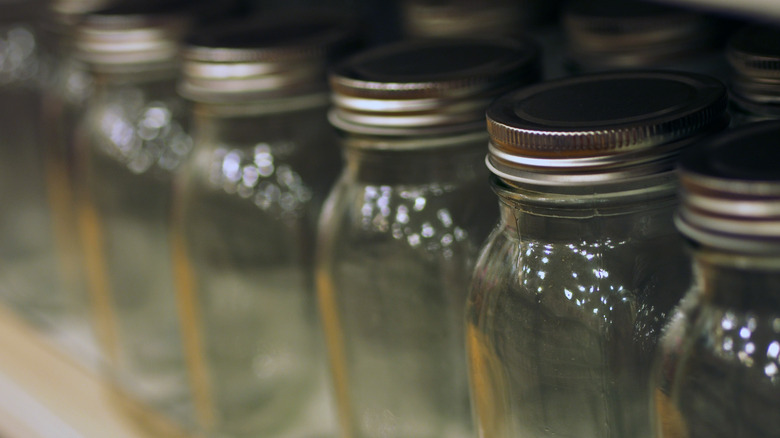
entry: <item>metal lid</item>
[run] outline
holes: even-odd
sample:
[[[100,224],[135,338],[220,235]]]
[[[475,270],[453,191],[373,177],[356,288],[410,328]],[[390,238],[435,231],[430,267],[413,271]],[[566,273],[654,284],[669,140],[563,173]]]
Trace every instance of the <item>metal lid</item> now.
[[[731,92],[735,104],[750,112],[761,114],[777,114],[780,109],[780,29],[766,26],[749,26],[734,34],[728,43],[726,50],[726,57],[734,72],[731,81]]]
[[[727,58],[732,67],[740,74],[755,78],[780,79],[780,29],[766,26],[749,26],[734,34],[728,42],[726,50]]]
[[[280,97],[328,91],[326,70],[330,62],[353,50],[358,44],[355,21],[343,15],[310,12],[306,13],[297,12],[293,14],[274,15],[223,23],[215,27],[203,29],[190,38],[184,51],[183,78],[180,90],[184,96],[197,101],[247,101],[261,97]]]
[[[780,149],[777,142],[780,137],[780,122],[773,121],[740,127],[701,144],[684,155],[680,162],[679,173],[682,185],[681,206],[676,221],[679,230],[690,238],[704,245],[722,249],[739,251],[780,253],[780,164]]]
[[[58,19],[64,19],[89,13],[98,10],[103,9],[113,3],[117,3],[119,0],[53,0],[49,2],[49,7],[52,12],[56,14]]]
[[[452,1],[430,0],[405,0],[400,3],[401,8],[402,26],[405,34],[412,38],[465,37],[484,34],[508,36],[518,34],[524,26],[532,17],[524,17],[522,13],[540,3],[545,6],[554,2],[544,0],[538,1],[523,2],[522,7],[520,3],[513,0],[456,0]]]
[[[627,0],[582,0],[569,3],[564,12],[563,22],[566,35],[570,60],[576,64],[606,67],[646,67],[669,60],[701,48],[712,42],[715,28],[705,17],[680,9],[652,3]]]
[[[152,65],[174,63],[177,57],[181,40],[188,29],[191,20],[187,12],[172,5],[161,2],[157,3],[139,2],[121,5],[86,14],[80,22],[75,34],[76,57],[97,68],[128,70],[150,68]]]
[[[355,56],[337,66],[330,77],[334,106],[330,115],[331,122],[342,130],[358,133],[400,136],[476,130],[483,126],[485,108],[496,97],[506,91],[536,81],[539,76],[539,48],[529,40],[449,39],[403,42],[380,47]]]
[[[673,167],[672,160],[689,141],[725,127],[727,98],[725,86],[714,78],[699,74],[665,71],[631,71],[577,76],[527,87],[497,99],[487,110],[488,131],[491,138],[488,168],[504,180],[550,185],[579,185],[611,182],[650,175],[669,170]]]

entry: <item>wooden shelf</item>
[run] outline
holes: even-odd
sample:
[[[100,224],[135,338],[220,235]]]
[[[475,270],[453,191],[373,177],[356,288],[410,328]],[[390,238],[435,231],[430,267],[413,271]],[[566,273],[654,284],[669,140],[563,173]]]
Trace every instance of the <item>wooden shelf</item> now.
[[[120,396],[91,370],[73,360],[52,344],[48,339],[5,308],[0,305],[0,437],[5,438],[180,438],[188,436],[167,420]]]

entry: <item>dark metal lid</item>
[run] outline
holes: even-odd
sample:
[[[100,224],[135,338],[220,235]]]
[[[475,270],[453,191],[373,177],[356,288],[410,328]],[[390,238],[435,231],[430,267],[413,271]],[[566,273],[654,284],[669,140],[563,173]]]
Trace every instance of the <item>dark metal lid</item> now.
[[[330,13],[310,11],[303,13],[267,15],[250,19],[228,22],[199,31],[188,40],[184,50],[183,81],[180,89],[185,96],[195,100],[218,101],[250,100],[260,96],[285,96],[327,91],[326,69],[332,61],[354,50],[358,44],[356,22],[349,17]]]
[[[777,142],[780,137],[780,122],[772,121],[744,126],[720,135],[694,148],[684,155],[680,162],[679,173],[682,185],[681,206],[676,221],[679,229],[688,237],[707,246],[736,251],[780,253],[780,164],[780,149]]]
[[[491,141],[488,165],[494,173],[507,180],[555,185],[576,185],[608,182],[667,171],[672,167],[671,161],[689,139],[720,129],[725,126],[727,97],[725,86],[714,78],[699,74],[665,71],[632,71],[577,76],[527,87],[497,99],[487,110],[487,123]]]
[[[330,76],[334,105],[331,115],[331,122],[339,128],[352,132],[387,135],[411,135],[440,132],[468,131],[481,128],[484,118],[484,110],[493,99],[505,91],[533,82],[539,78],[539,47],[530,40],[500,39],[449,39],[403,42],[380,47],[355,56],[337,66]]]
[[[657,63],[666,61],[701,48],[713,42],[714,28],[705,17],[682,9],[652,3],[626,0],[582,0],[569,3],[564,12],[563,23],[566,34],[570,60],[577,64],[610,67],[647,67]]]
[[[732,67],[740,74],[756,78],[780,79],[780,28],[766,26],[749,26],[734,34],[729,41],[726,50],[727,58]]]

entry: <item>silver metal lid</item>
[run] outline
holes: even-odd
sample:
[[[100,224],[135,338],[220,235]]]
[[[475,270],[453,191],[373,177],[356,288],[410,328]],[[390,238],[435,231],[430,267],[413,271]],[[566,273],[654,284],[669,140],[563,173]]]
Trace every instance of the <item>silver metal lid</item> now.
[[[259,98],[293,96],[327,91],[327,68],[332,61],[354,50],[358,46],[356,23],[350,17],[320,12],[295,13],[291,14],[280,14],[224,23],[218,26],[201,30],[188,40],[184,51],[183,80],[179,89],[184,96],[197,101],[225,102],[230,101],[249,101]]]
[[[120,5],[87,14],[80,22],[75,33],[75,57],[99,69],[131,71],[148,68],[157,64],[167,64],[176,62],[181,41],[188,29],[191,19],[188,13],[164,3],[138,3]]]
[[[49,7],[56,15],[64,17],[72,17],[81,15],[98,10],[103,9],[113,3],[116,3],[120,0],[51,0],[49,3]]]
[[[680,150],[701,137],[725,127],[727,98],[725,86],[714,78],[699,74],[665,71],[630,71],[576,76],[531,86],[504,96],[494,102],[487,110],[487,125],[491,140],[487,164],[492,172],[507,181],[559,186],[609,183],[643,177],[671,170],[674,159]]]
[[[780,114],[780,29],[766,26],[749,26],[734,34],[728,43],[726,50],[726,57],[734,72],[731,81],[731,90],[735,103],[739,106],[751,112],[766,114]]]
[[[334,105],[330,115],[331,122],[339,128],[350,132],[383,135],[402,136],[478,130],[483,126],[485,108],[497,96],[513,88],[534,82],[539,78],[539,50],[537,45],[529,40],[448,39],[403,42],[380,47],[355,56],[337,66],[329,77]]]
[[[740,74],[753,78],[780,79],[780,28],[765,26],[750,26],[740,30],[731,37],[727,45],[726,52],[727,58],[731,66]]]
[[[715,27],[705,17],[682,9],[632,0],[582,0],[569,3],[564,13],[563,22],[567,40],[569,60],[577,65],[585,66],[621,68],[632,67],[649,67],[690,53],[712,44]]]
[[[773,121],[740,127],[701,144],[684,155],[679,164],[679,174],[682,187],[680,209],[676,218],[676,223],[681,232],[693,240],[707,246],[732,251],[755,253],[780,253],[780,149],[777,142],[780,137],[780,122]]]
[[[400,2],[403,33],[411,38],[468,37],[474,35],[513,36],[522,32],[525,24],[541,21],[543,13],[554,7],[555,2],[547,0],[529,0],[521,2],[514,0],[405,0]]]

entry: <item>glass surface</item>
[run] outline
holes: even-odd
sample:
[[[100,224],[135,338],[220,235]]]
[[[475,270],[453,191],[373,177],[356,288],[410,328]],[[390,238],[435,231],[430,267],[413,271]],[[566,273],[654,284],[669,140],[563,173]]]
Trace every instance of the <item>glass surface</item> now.
[[[487,139],[483,133],[457,137],[397,140],[353,137],[346,140],[347,168],[329,196],[320,221],[317,266],[318,292],[343,432],[342,436],[354,438],[388,437],[411,438],[472,436],[463,343],[463,312],[469,279],[479,246],[493,225],[498,214],[487,185],[487,171],[483,163]]]
[[[41,92],[40,87],[41,57],[38,32],[29,22],[0,22],[0,141],[0,202],[2,209],[0,216],[0,298],[25,316],[39,322],[49,323],[51,317],[62,312],[68,301],[58,288],[57,268],[54,256],[50,214],[46,202],[41,141]]]
[[[665,330],[658,349],[653,396],[655,404],[656,436],[668,438],[727,437],[752,438],[776,436],[780,430],[780,298],[780,260],[776,257],[751,257],[700,249],[695,252],[696,283],[674,314]]]
[[[662,324],[689,284],[689,262],[672,222],[673,191],[629,197],[595,193],[593,188],[583,188],[566,196],[521,189],[511,189],[496,181],[501,203],[501,221],[482,251],[476,267],[467,307],[467,343],[470,383],[480,436],[486,438],[533,437],[650,437],[648,380],[650,376],[650,364]]]
[[[327,122],[322,98],[315,106],[274,112],[272,103],[264,104],[265,113],[224,105],[231,115],[221,114],[217,105],[197,104],[193,125],[195,150],[177,182],[174,215],[174,261],[188,357],[200,423],[208,436],[231,437],[309,437],[334,435],[335,420],[328,391],[327,365],[317,316],[313,277],[314,234],[321,205],[342,164],[334,132]]]
[[[111,374],[120,390],[174,417],[186,416],[188,392],[173,285],[168,238],[168,224],[172,193],[172,177],[183,158],[190,152],[192,145],[182,123],[183,103],[176,95],[173,73],[169,71],[165,77],[148,79],[149,73],[135,75],[138,79],[117,74],[96,76],[96,92],[88,103],[77,147],[83,151],[84,189],[79,206],[79,219],[87,263],[89,284]]]
[[[76,129],[85,109],[86,101],[94,91],[93,79],[84,66],[73,59],[70,33],[65,28],[59,31],[49,30],[44,40],[45,66],[42,83],[42,126],[41,135],[46,192],[51,216],[54,250],[57,262],[59,286],[68,299],[68,314],[60,318],[59,325],[61,339],[77,359],[92,366],[96,366],[97,348],[90,316],[91,309],[86,287],[84,260],[78,228],[77,215],[77,181],[82,171],[77,168]]]

